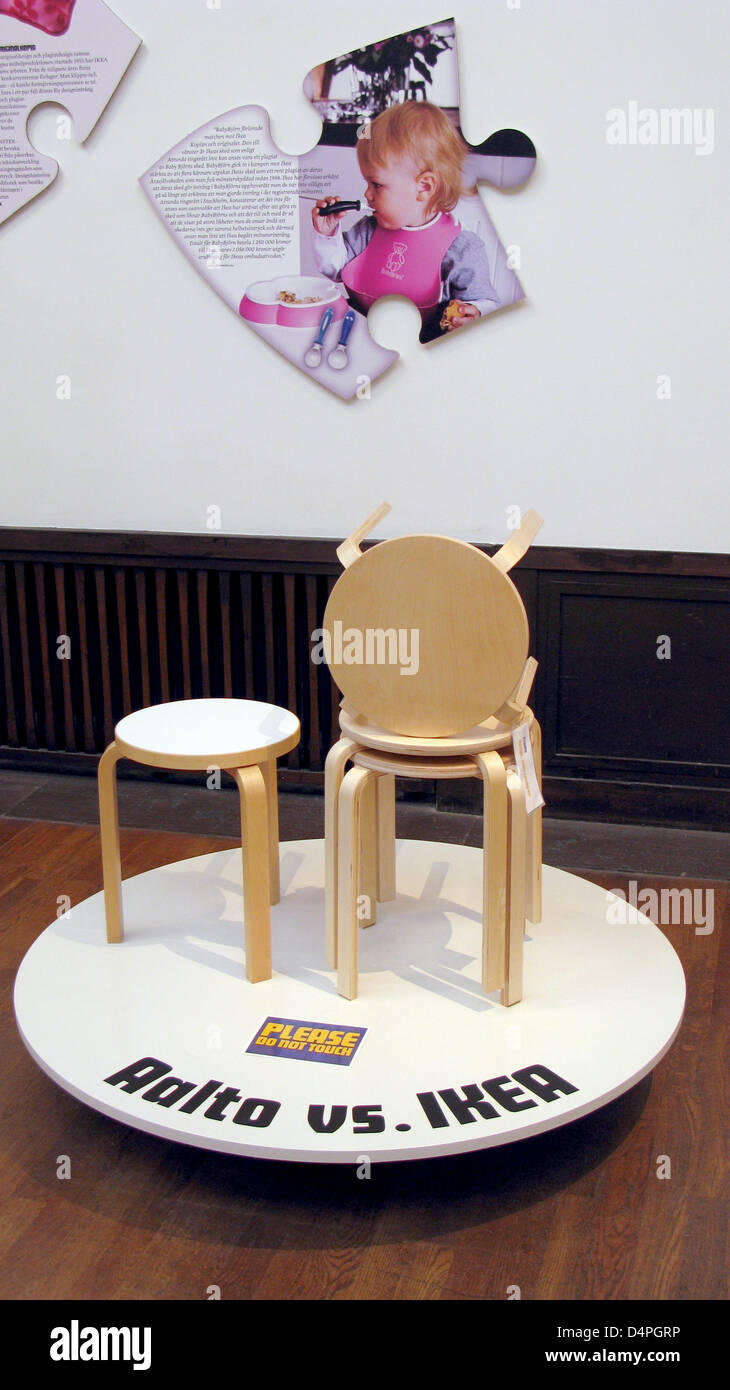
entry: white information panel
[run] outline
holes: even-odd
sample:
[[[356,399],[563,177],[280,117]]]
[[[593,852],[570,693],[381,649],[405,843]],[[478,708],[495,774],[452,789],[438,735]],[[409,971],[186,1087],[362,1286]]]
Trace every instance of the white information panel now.
[[[168,865],[124,882],[125,942],[106,943],[102,894],[75,905],[41,934],[22,961],[15,987],[16,1016],[23,1040],[37,1062],[53,1080],[84,1103],[128,1125],[187,1144],[244,1155],[308,1162],[353,1163],[425,1158],[507,1143],[569,1122],[617,1097],[649,1072],[671,1045],[681,1022],[685,992],[683,970],[672,946],[650,920],[632,911],[619,918],[604,890],[563,871],[545,868],[543,922],[527,928],[524,1001],[508,1009],[480,990],[482,856],[477,848],[401,840],[397,848],[397,901],[378,905],[378,922],[360,932],[360,994],[353,1002],[339,996],[324,957],[324,842],[298,840],[281,846],[282,900],[272,911],[273,979],[252,985],[244,974],[240,852],[225,851]]]

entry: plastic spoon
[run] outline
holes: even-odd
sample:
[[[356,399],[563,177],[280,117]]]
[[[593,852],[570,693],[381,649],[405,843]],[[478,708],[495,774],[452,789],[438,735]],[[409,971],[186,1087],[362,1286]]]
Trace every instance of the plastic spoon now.
[[[324,338],[333,318],[333,309],[329,306],[322,315],[317,336],[305,355],[304,361],[306,365],[312,368],[316,368],[320,364],[322,352],[322,346]]]
[[[343,319],[338,345],[330,353],[327,360],[330,367],[336,370],[344,369],[348,362],[348,356],[346,344],[355,320],[355,315],[352,310],[348,310]]]

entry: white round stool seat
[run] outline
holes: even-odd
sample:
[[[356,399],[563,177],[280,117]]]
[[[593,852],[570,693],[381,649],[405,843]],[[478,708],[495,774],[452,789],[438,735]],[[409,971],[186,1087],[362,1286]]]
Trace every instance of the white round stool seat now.
[[[362,746],[397,755],[443,758],[462,757],[477,753],[500,749],[511,746],[513,728],[492,717],[458,735],[435,737],[408,736],[395,733],[341,709],[339,719],[342,733]],[[534,717],[531,710],[525,708],[524,718],[531,726]]]
[[[127,715],[116,726],[114,736],[120,755],[151,766],[179,769],[205,770],[213,763],[222,768],[237,768],[270,761],[290,751],[300,740],[300,724],[298,718],[286,709],[262,702],[229,698],[210,698],[177,701],[152,706]]]

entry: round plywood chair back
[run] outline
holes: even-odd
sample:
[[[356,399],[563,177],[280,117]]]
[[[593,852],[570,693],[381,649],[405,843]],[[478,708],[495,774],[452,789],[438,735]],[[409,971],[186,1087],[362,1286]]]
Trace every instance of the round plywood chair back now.
[[[503,705],[519,681],[527,657],[529,638],[527,616],[519,593],[500,565],[469,544],[443,536],[415,535],[382,542],[356,557],[338,580],[331,594],[324,617],[324,653],[334,679],[353,711],[398,734],[437,737],[460,733],[492,715]]]

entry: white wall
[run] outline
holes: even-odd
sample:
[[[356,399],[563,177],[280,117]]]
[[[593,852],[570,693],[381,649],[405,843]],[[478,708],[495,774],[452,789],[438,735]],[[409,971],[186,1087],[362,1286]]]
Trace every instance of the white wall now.
[[[725,0],[521,0],[461,0],[457,8],[464,131],[474,142],[509,124],[527,131],[538,148],[539,167],[526,188],[509,195],[482,188],[504,243],[520,245],[527,303],[426,350],[418,345],[416,309],[391,300],[371,320],[381,342],[402,351],[402,361],[374,387],[372,399],[345,405],[267,349],[206,285],[175,246],[138,187],[137,177],[184,135],[221,111],[249,102],[266,105],[281,148],[298,153],[315,143],[319,123],[299,90],[307,69],[325,58],[439,17],[423,0],[371,0],[366,8],[329,0],[221,1],[221,10],[208,10],[205,0],[113,0],[117,12],[145,42],[86,147],[55,140],[57,110],[48,106],[31,118],[31,138],[63,165],[55,185],[0,229],[3,328],[0,355],[3,469],[0,518],[5,525],[203,532],[208,505],[219,505],[224,532],[343,536],[384,497],[395,507],[382,536],[419,528],[490,541],[505,535],[508,505],[535,506],[546,518],[541,544],[727,551],[727,106],[728,7]],[[715,151],[703,157],[687,146],[609,146],[605,113],[632,100],[643,106],[715,109]],[[71,375],[71,400],[56,400],[56,378]],[[671,400],[657,400],[658,375],[671,376]]]

